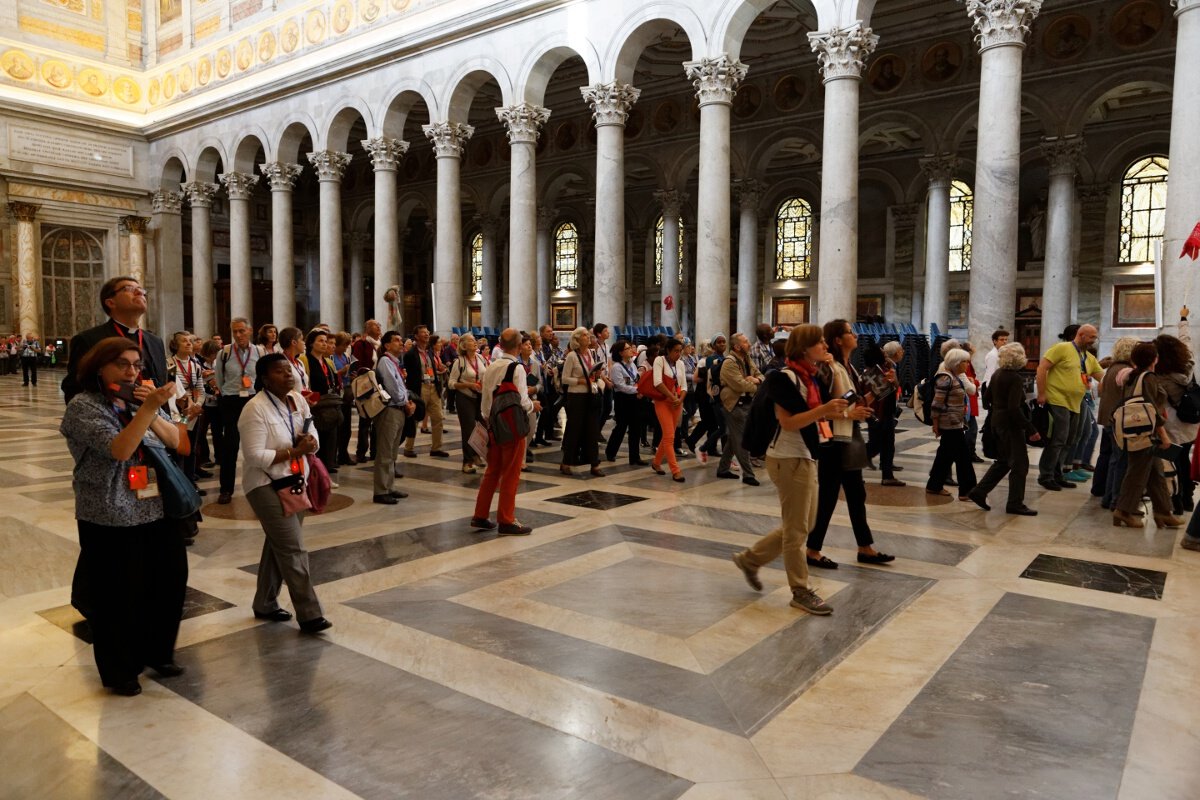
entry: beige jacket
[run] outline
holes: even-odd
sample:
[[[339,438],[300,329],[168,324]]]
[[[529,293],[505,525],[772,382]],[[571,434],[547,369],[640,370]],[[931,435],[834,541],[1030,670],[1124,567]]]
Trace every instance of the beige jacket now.
[[[761,373],[757,367],[750,359],[731,352],[724,360],[720,372],[720,380],[721,384],[720,399],[725,410],[732,410],[743,395],[753,395],[758,389],[758,384],[748,380],[747,375],[761,378]]]

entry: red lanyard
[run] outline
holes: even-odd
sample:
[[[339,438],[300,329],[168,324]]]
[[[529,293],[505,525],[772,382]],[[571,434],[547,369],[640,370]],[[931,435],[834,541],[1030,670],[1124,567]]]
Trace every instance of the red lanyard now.
[[[186,363],[186,388],[190,390],[192,387],[192,364],[191,359],[188,359]],[[176,359],[177,369],[182,369],[183,364],[177,356]]]
[[[293,360],[289,356],[289,361],[292,365],[294,369],[300,377],[302,386],[307,387],[307,379],[305,370],[300,365],[298,358]]]
[[[241,369],[242,376],[246,376],[246,368],[250,360],[250,348],[247,346],[245,353],[245,359],[243,360],[239,349],[235,345],[231,345],[234,351],[235,356],[236,356]]]

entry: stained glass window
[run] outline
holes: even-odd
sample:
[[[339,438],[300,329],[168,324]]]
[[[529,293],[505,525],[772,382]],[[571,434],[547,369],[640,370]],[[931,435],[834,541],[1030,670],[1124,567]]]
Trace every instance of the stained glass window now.
[[[476,295],[481,293],[482,284],[483,242],[483,234],[478,232],[472,240],[470,261],[471,269],[471,294]]]
[[[969,271],[971,266],[973,208],[973,193],[968,185],[960,181],[953,181],[950,188],[950,224],[949,271],[954,272]]]
[[[1120,253],[1120,263],[1144,263],[1153,261],[1155,257],[1155,243],[1161,240],[1164,232],[1168,174],[1168,159],[1163,156],[1153,156],[1137,161],[1126,171],[1122,186]]]
[[[664,228],[665,224],[665,217],[660,215],[656,221],[655,232],[655,285],[662,286]],[[681,216],[678,226],[679,233],[678,250],[678,280],[682,283],[684,276],[684,239],[683,220]]]
[[[74,228],[54,228],[45,233],[42,240],[43,301],[43,323],[42,338],[44,342],[57,338],[69,338],[78,331],[93,327],[104,318],[97,299],[105,274],[103,248],[98,234]]]
[[[811,277],[812,235],[813,214],[810,204],[801,198],[796,197],[785,201],[780,206],[776,216],[776,281],[806,280]]]
[[[565,222],[556,228],[554,236],[555,256],[555,290],[578,290],[579,264],[579,235],[576,227],[573,223]]]

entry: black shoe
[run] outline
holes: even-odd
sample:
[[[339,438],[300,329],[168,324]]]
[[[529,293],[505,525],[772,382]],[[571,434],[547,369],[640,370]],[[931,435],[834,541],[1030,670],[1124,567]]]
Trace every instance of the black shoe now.
[[[827,569],[838,569],[838,563],[823,555],[819,558],[815,559],[806,555],[806,561],[807,565],[818,568]]]
[[[530,446],[537,447],[546,447],[550,445],[547,441],[540,439],[534,439]]]
[[[1040,479],[1036,482],[1045,489],[1052,491],[1059,491],[1062,489],[1057,482],[1050,479]]]
[[[318,617],[314,619],[300,622],[299,625],[302,632],[310,634],[319,633],[332,627],[332,623],[323,617]]]
[[[450,454],[446,451],[440,450],[430,450],[430,456],[440,458],[448,458]]]
[[[389,493],[389,496],[398,500],[404,499],[410,496],[406,493],[398,490],[394,490]]]
[[[207,494],[207,490],[198,487],[194,487],[196,492],[199,496],[206,496]]]
[[[945,486],[957,487],[959,485],[957,481],[951,478],[947,478],[944,482]]]
[[[285,609],[280,608],[270,612],[262,612],[254,611],[254,617],[258,619],[279,622],[285,622],[292,619],[292,614]]]
[[[1023,505],[1022,506],[1010,508],[1006,508],[1006,513],[1011,515],[1032,516],[1037,516],[1039,512]]]
[[[135,678],[130,680],[120,682],[110,687],[113,694],[131,697],[141,694],[142,688],[138,680]]]
[[[161,677],[168,678],[177,677],[184,674],[186,671],[185,667],[173,662],[163,663],[165,664],[153,665],[149,667],[156,672]]]
[[[971,457],[971,462],[977,464],[986,463],[984,459],[977,455],[973,454]]]
[[[519,522],[515,522],[511,524],[502,524],[498,526],[498,535],[504,536],[511,535],[529,535],[533,529],[529,526],[524,525]]]
[[[634,466],[645,466],[650,462],[640,459],[631,459],[629,463]]]
[[[755,478],[751,476],[747,477],[743,477],[742,480],[743,484],[751,486],[760,486],[760,482]]]
[[[204,479],[213,477],[213,473],[207,469],[198,468],[195,472],[195,477],[199,479]]]
[[[398,504],[398,499],[389,494],[373,495],[373,502],[377,504],[392,505]]]
[[[483,530],[492,530],[496,528],[496,523],[491,522],[488,518],[471,517],[470,526],[473,528]]]
[[[896,472],[904,471],[905,467],[898,465],[893,465],[892,468],[893,471]]]
[[[232,499],[232,493],[222,492],[219,495],[217,502],[219,504],[230,504]]]
[[[418,454],[414,451],[404,450],[403,455],[408,458],[416,458]]]
[[[731,472],[720,472],[716,473],[716,478],[729,479],[738,479],[739,476]]]
[[[991,507],[987,504],[985,496],[981,496],[973,490],[967,494],[967,497],[979,507],[986,511],[990,511]]]
[[[895,560],[895,556],[880,552],[873,554],[869,554],[857,553],[857,560],[859,563],[872,564],[882,564],[889,563]]]
[[[218,466],[215,461],[206,461],[201,466],[205,469],[214,469]]]
[[[1077,488],[1077,484],[1069,481],[1063,480],[1059,480],[1054,483],[1061,488],[1067,488],[1072,489]]]

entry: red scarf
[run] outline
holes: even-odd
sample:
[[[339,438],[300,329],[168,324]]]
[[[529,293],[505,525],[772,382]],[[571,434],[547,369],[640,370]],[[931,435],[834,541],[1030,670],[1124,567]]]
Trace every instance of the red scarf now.
[[[799,376],[806,391],[806,401],[810,410],[815,409],[822,404],[820,393],[815,378],[819,365],[811,364],[806,360],[794,361],[789,359],[787,363]]]

